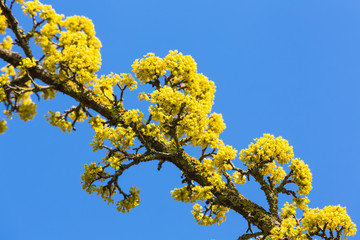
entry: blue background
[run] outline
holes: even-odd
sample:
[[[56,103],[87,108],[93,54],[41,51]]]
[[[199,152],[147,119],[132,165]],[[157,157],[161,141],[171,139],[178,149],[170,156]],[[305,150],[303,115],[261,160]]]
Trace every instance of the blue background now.
[[[102,42],[102,68],[99,74],[130,72],[133,61],[148,52],[164,57],[169,50],[177,49],[185,54],[191,54],[198,63],[198,70],[215,82],[217,89],[213,111],[223,114],[227,128],[221,136],[224,141],[239,150],[245,148],[255,138],[267,133],[282,136],[293,145],[295,154],[308,164],[313,174],[313,189],[310,193],[310,207],[322,207],[329,205],[347,206],[348,213],[356,224],[360,224],[359,184],[360,110],[360,2],[355,0],[336,0],[252,1],[248,0],[228,1],[194,1],[86,0],[45,1],[53,5],[57,12],[67,15],[84,15],[92,19],[96,27],[97,36]],[[190,211],[193,205],[173,201],[169,191],[181,185],[180,172],[172,166],[165,164],[159,173],[156,169],[156,163],[145,164],[127,172],[120,178],[120,185],[126,188],[135,185],[141,188],[141,205],[127,214],[118,213],[114,206],[107,206],[98,196],[90,196],[81,189],[80,178],[85,164],[99,161],[104,153],[92,153],[90,143],[93,133],[86,124],[79,124],[75,133],[67,134],[49,125],[43,117],[48,110],[62,111],[76,103],[58,93],[58,99],[48,102],[40,101],[35,120],[24,123],[16,117],[9,124],[9,129],[4,135],[0,135],[1,164],[0,185],[0,239],[10,240],[117,239],[235,239],[247,230],[247,223],[237,214],[229,211],[226,221],[219,226],[206,227],[197,225]],[[240,189],[245,196],[263,205],[265,197],[257,185],[251,182]],[[127,93],[128,106],[139,107],[136,98]]]

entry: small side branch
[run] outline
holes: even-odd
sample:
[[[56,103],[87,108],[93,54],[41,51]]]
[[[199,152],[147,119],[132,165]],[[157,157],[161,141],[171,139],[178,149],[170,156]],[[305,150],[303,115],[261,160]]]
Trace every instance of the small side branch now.
[[[238,240],[246,240],[251,238],[255,238],[264,234],[261,232],[256,232],[258,233],[253,233],[245,234],[239,237]]]
[[[279,194],[280,193],[283,193],[288,195],[292,195],[295,199],[297,197],[295,192],[291,190],[288,190],[284,188],[280,188],[282,189],[278,189]]]
[[[286,176],[277,188],[278,189],[283,189],[286,184],[291,183],[292,183],[292,181],[288,179],[293,175],[293,171],[291,170]]]
[[[206,154],[205,152],[207,149],[207,147],[206,147],[202,149],[202,154],[200,158],[199,159],[200,163],[204,158],[208,157],[212,157],[215,153],[216,149],[214,148],[211,152]]]

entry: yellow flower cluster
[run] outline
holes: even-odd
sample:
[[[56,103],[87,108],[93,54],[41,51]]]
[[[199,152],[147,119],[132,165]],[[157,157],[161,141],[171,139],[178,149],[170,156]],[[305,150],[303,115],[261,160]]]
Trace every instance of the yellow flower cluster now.
[[[11,120],[13,115],[13,112],[10,110],[4,110],[3,112],[7,118]]]
[[[150,101],[150,99],[148,95],[149,94],[144,93],[146,92],[143,92],[139,93],[138,97],[139,101],[144,101],[142,100]]]
[[[7,129],[7,125],[6,120],[2,120],[4,119],[0,120],[0,134],[3,134]]]
[[[20,70],[19,76],[23,76],[25,75],[28,68],[31,68],[36,66],[37,64],[35,58],[31,57],[33,58],[23,58],[22,60],[16,68]],[[30,86],[30,82],[28,82],[25,84],[29,87]]]
[[[23,98],[22,100],[22,104],[18,106],[18,112],[20,119],[26,122],[26,121],[31,120],[33,119],[36,113],[36,109],[37,105],[31,101],[30,97],[26,98],[27,99]]]
[[[104,141],[109,140],[113,146],[119,149],[124,150],[129,148],[134,145],[134,138],[135,134],[131,128],[132,127],[126,127],[118,126],[114,128],[110,127],[103,123],[105,122],[101,117],[97,116],[90,119],[91,126],[95,132],[94,138],[91,144],[93,147],[93,152],[103,148]]]
[[[199,137],[194,139],[193,144],[193,145],[202,147],[203,148],[209,146],[212,148],[218,148],[222,146],[223,146],[223,142],[219,139],[219,134],[225,129],[225,125],[223,121],[222,116],[221,114],[213,113],[212,113],[208,119],[208,125],[203,129],[202,133]]]
[[[337,206],[327,206],[323,209],[319,210],[318,208],[312,209],[306,207],[302,208],[304,213],[303,217],[299,220],[296,219],[296,213],[297,205],[293,203],[293,204],[286,203],[280,214],[281,220],[281,226],[273,228],[270,235],[265,239],[277,240],[281,240],[285,237],[291,239],[306,240],[310,236],[321,235],[328,230],[335,237],[337,233],[345,235],[345,240],[348,236],[352,236],[356,234],[356,226],[347,214],[345,207]],[[306,205],[308,198],[298,198]]]
[[[271,233],[272,234],[265,239],[272,240],[281,240],[285,239],[304,240],[309,240],[303,232],[303,228],[302,227],[297,225],[297,220],[293,217],[291,218],[283,219],[280,227],[276,227],[272,229]]]
[[[41,10],[39,15],[41,18],[46,20],[47,24],[52,25],[54,24],[52,23],[57,23],[61,21],[62,20],[64,16],[61,14],[56,14],[55,10],[53,9],[51,5],[42,5]],[[55,31],[51,34],[54,35],[59,32],[59,29],[52,26],[53,31]],[[50,33],[51,31],[47,32]]]
[[[101,197],[104,201],[105,202],[109,205],[110,204],[114,204],[114,199],[112,197],[113,194],[117,193],[117,190],[115,189],[114,188],[111,192],[109,188],[102,186],[97,187],[93,188],[94,192],[96,192],[96,194],[101,196]],[[91,194],[90,192],[89,194]]]
[[[174,189],[171,193],[173,198],[178,201],[194,203],[199,200],[203,201],[209,199],[210,199],[214,196],[211,192],[212,187],[211,186],[207,186],[203,187],[197,185],[191,188],[187,186],[178,189]]]
[[[222,139],[221,141],[219,138],[219,134],[217,134],[209,129],[204,131],[203,131],[202,135],[195,139],[191,142],[194,146],[199,146],[203,148],[207,147],[208,146],[211,148],[217,148],[223,145]]]
[[[121,87],[125,87],[125,86],[129,88],[131,91],[137,88],[137,83],[136,81],[131,74],[127,73],[129,74],[122,73],[121,76],[120,81],[120,85]]]
[[[151,94],[139,93],[139,100],[146,100],[153,104],[149,109],[152,119],[159,122],[160,129],[167,138],[170,137],[170,133],[175,126],[173,124],[175,120],[177,128],[176,134],[178,138],[185,137],[191,138],[190,144],[194,146],[200,146],[205,147],[209,145],[213,148],[220,146],[219,135],[225,127],[221,115],[216,113],[209,116],[213,102],[215,87],[213,82],[203,75],[196,72],[196,64],[191,56],[186,56],[176,51],[170,51],[168,55],[163,59],[157,57],[152,53],[145,55],[143,59],[137,59],[132,66],[137,78],[139,78],[142,84],[147,83],[151,80],[157,79],[169,71],[170,75],[165,77],[165,84],[154,91]]]
[[[246,180],[246,176],[241,174],[238,172],[234,172],[232,176],[233,179],[236,184],[243,184],[241,185],[245,184]]]
[[[9,65],[1,69],[1,71],[5,72],[5,75],[12,76],[14,76],[16,73],[15,68],[11,65]],[[9,78],[6,79],[8,80],[4,82],[0,82],[1,85],[8,83]]]
[[[19,115],[20,119],[26,122],[26,121],[31,120],[33,119],[36,113],[36,109],[37,105],[33,102],[32,101],[31,96],[32,92],[26,92],[17,96],[18,105],[17,112]],[[7,74],[2,77],[0,77],[1,81],[7,80],[5,79],[9,77],[9,71]],[[3,94],[1,90],[0,93],[0,99],[3,98]],[[29,87],[30,82],[23,84],[27,87]],[[11,67],[7,70],[11,71]]]
[[[20,63],[18,67],[17,68],[24,70],[29,69],[27,68],[31,68],[35,66],[37,65],[35,64],[37,64],[35,59],[33,58],[29,59],[31,58],[24,58]]]
[[[181,83],[181,86],[185,94],[189,94],[195,98],[199,100],[204,100],[207,102],[212,101],[214,96],[215,90],[215,86],[213,82],[208,80],[208,78],[201,74],[197,73],[197,68],[196,63],[193,58],[189,55],[185,56],[181,53],[176,50],[174,51],[170,51],[168,55],[164,58],[166,66],[166,70],[170,72],[173,77],[172,85],[176,85]]]
[[[308,207],[308,205],[307,204],[311,201],[307,198],[309,197],[303,196],[298,196],[300,197],[293,198],[292,201],[294,205],[298,208],[302,210],[306,210]]]
[[[2,86],[1,88],[0,86],[0,99],[1,102],[5,100],[6,99],[6,95],[4,90]],[[4,75],[0,76],[0,85],[1,86],[1,82]]]
[[[113,101],[114,88],[117,84],[121,87],[127,87],[131,90],[132,90],[136,89],[137,85],[137,83],[131,75],[132,74],[127,74],[123,73],[119,75],[117,74],[111,73],[108,75],[102,75],[99,80],[99,78],[97,78],[92,82],[93,88],[94,93],[98,96],[98,102],[103,104],[107,103],[110,104],[109,99]]]
[[[237,152],[232,146],[228,146],[221,146],[216,154],[214,158],[214,163],[217,169],[220,170],[227,170],[232,169],[232,167],[229,163],[229,161],[236,158]]]
[[[25,15],[29,15],[36,16],[37,14],[37,12],[41,11],[43,8],[43,4],[38,0],[33,0],[35,1],[31,1],[23,2],[23,4],[22,8]]]
[[[62,48],[61,57],[58,61],[65,63],[71,70],[71,71],[77,75],[77,81],[87,86],[90,82],[96,78],[95,72],[99,70],[101,65],[101,60],[100,51],[101,43],[95,36],[95,32],[94,27],[90,19],[80,16],[67,17],[63,22],[63,26],[68,30],[62,32],[59,40],[59,44]]]
[[[82,188],[88,192],[90,194],[92,194],[94,192],[99,192],[101,188],[97,188],[93,183],[95,181],[100,177],[98,176],[105,176],[109,174],[107,173],[105,173],[103,168],[101,166],[97,166],[96,163],[93,162],[88,165],[86,163],[84,167],[85,171],[83,175],[81,175],[82,184]],[[105,181],[102,179],[100,179],[100,181]]]
[[[196,163],[199,164],[199,172],[203,172],[204,176],[206,176],[209,182],[211,182],[212,186],[214,186],[217,190],[221,191],[222,188],[225,187],[225,183],[223,179],[220,171],[214,166],[214,162],[212,159],[206,158],[205,158],[201,164],[198,160],[193,160],[198,162]]]
[[[144,117],[142,112],[141,112],[137,109],[131,109],[133,110],[128,110],[124,113],[122,117],[123,117],[124,122],[126,125],[130,125],[132,123],[141,123]]]
[[[87,119],[87,116],[83,110],[73,110],[75,111],[71,111],[69,115],[70,119],[75,120],[77,121],[75,122],[84,122],[85,119]],[[75,107],[71,108],[74,109],[74,108]]]
[[[296,206],[293,204],[290,205],[287,201],[284,205],[283,209],[282,207],[282,212],[279,214],[282,219],[289,218],[293,217],[296,213]]]
[[[119,75],[117,74],[112,73],[106,76],[101,76],[100,79],[95,79],[93,82],[93,89],[94,93],[96,93],[98,97],[97,101],[102,104],[109,103],[110,103],[109,100],[113,100],[114,88],[117,85],[124,89],[126,88],[124,87],[130,88],[128,89],[133,90],[137,88],[137,83],[135,79],[133,78],[131,74],[127,74],[123,73]]]
[[[15,75],[15,71],[13,66],[11,64],[10,66],[6,66],[0,70],[6,73],[0,75],[0,101],[4,101],[6,98],[6,96],[5,91],[3,87],[7,84],[10,83],[10,76],[11,76]]]
[[[222,117],[222,114],[214,113],[212,113],[209,118],[208,129],[209,130],[217,134],[219,134],[223,132],[223,131],[226,127]]]
[[[149,81],[160,77],[166,73],[165,66],[166,68],[165,62],[164,60],[158,57],[156,57],[154,53],[148,53],[146,56],[145,54],[143,59],[136,59],[133,64],[132,67],[136,77],[140,80],[141,84],[143,84],[149,82]]]
[[[54,74],[57,67],[57,65],[61,60],[61,51],[57,49],[58,47],[57,40],[53,37],[59,38],[55,35],[62,33],[60,27],[64,25],[63,20],[64,16],[56,13],[54,9],[49,5],[42,5],[39,10],[41,14],[39,14],[42,19],[46,21],[46,22],[40,30],[40,34],[34,33],[35,37],[34,39],[36,44],[40,45],[45,56],[44,63],[44,67],[48,68]]]
[[[184,93],[189,94],[205,104],[209,107],[209,112],[211,109],[211,107],[213,103],[214,95],[216,88],[214,82],[209,80],[207,77],[202,74],[198,73],[197,74],[193,74],[189,80],[185,81],[184,86]]]
[[[259,168],[260,172],[263,176],[270,175],[274,182],[279,183],[283,180],[286,174],[281,166],[286,163],[288,163],[294,156],[292,146],[289,146],[288,141],[280,137],[275,138],[273,135],[268,134],[264,134],[260,139],[255,139],[255,143],[251,143],[247,149],[241,150],[240,155],[240,160],[243,161],[246,166],[250,168]],[[277,162],[280,166],[276,165]]]
[[[134,208],[139,205],[140,201],[140,195],[139,197],[140,191],[140,189],[138,189],[135,187],[131,187],[129,193],[130,191],[130,196],[129,196],[123,200],[117,202],[117,210],[120,212],[124,213],[129,212],[129,210]]]
[[[53,25],[45,24],[42,30],[40,31],[45,32],[49,35],[51,35],[52,36],[48,37],[44,34],[37,37],[35,39],[36,44],[40,45],[44,54],[45,54],[45,57],[43,61],[43,66],[48,69],[51,73],[55,74],[56,69],[61,57],[61,53],[59,49],[58,51],[57,48],[55,44],[50,41],[50,40],[53,36],[55,36],[50,33],[52,30],[47,29],[49,25],[50,26],[54,26],[55,28],[55,25]],[[63,75],[62,78],[66,78]]]
[[[104,171],[104,170],[101,166],[97,166],[95,162],[84,166],[85,172],[81,177],[82,181],[82,188],[90,194],[95,192],[103,198],[103,200],[109,204],[114,204],[114,200],[111,196],[116,193],[117,189],[112,185],[107,187],[103,186],[98,187],[93,183],[96,181],[105,182],[105,177],[109,177],[109,173]],[[140,202],[140,198],[139,196],[140,190],[135,187],[131,187],[129,193],[131,194],[124,196],[124,200],[117,201],[116,205],[118,211],[123,213],[127,212],[131,209],[136,207]]]
[[[92,163],[84,166],[85,171],[83,175],[81,176],[82,182],[81,180],[82,187],[84,190],[90,194],[96,192],[97,195],[100,195],[103,200],[109,204],[114,204],[114,200],[111,196],[116,193],[117,189],[112,186],[110,188],[108,187],[101,186],[97,187],[94,183],[95,181],[99,181],[101,182],[105,181],[104,177],[106,177],[110,175],[106,172],[104,170],[101,166],[97,166],[96,163]]]
[[[207,178],[208,182],[211,182],[211,186],[207,186],[203,187],[198,185],[192,187],[188,186],[183,187],[178,189],[174,189],[171,193],[174,199],[179,201],[195,203],[197,201],[203,201],[212,199],[213,195],[211,191],[215,188],[217,191],[221,191],[226,185],[222,178],[221,174],[215,169],[213,160],[206,158],[201,162],[197,159],[186,154],[188,160],[191,161],[197,172],[199,172]],[[207,225],[217,223],[221,223],[223,218],[222,216],[229,210],[224,208],[221,212],[219,207],[215,207],[214,209],[218,209],[220,211],[216,213],[217,217],[213,218],[204,215],[201,210],[192,212],[194,215],[196,220],[199,224],[203,224]],[[202,220],[196,218],[200,216],[205,216]]]
[[[297,192],[302,196],[307,195],[312,188],[311,184],[312,180],[312,175],[308,166],[303,161],[298,158],[293,158],[294,156],[292,146],[289,146],[288,141],[280,137],[275,138],[273,135],[265,134],[259,139],[255,139],[256,143],[251,143],[248,148],[241,151],[240,154],[240,160],[242,160],[247,167],[252,168],[259,169],[259,173],[263,176],[270,175],[270,179],[275,183],[280,183],[285,178],[286,174],[282,166],[283,164],[287,164],[291,161],[289,167],[292,171],[291,177],[293,182],[298,186]],[[303,203],[298,203],[303,206]]]
[[[161,131],[160,127],[156,125],[153,123],[149,124],[144,126],[146,127],[142,128],[142,131],[145,135],[154,137],[155,140],[159,141],[164,142],[166,143],[167,141],[164,135]]]
[[[302,196],[307,195],[310,191],[312,188],[312,184],[311,186],[312,180],[312,175],[309,168],[307,164],[303,163],[305,162],[298,158],[294,158],[296,159],[293,159],[289,167],[293,172],[293,176],[292,177],[295,184],[299,186],[297,192]]]
[[[8,50],[12,50],[11,49],[13,45],[13,41],[11,37],[9,36],[5,36],[7,37],[3,39],[2,43],[0,43],[0,46]]]
[[[180,53],[176,50],[174,51],[169,51],[169,54],[164,58],[166,66],[166,69],[169,70],[174,77],[176,82],[184,78],[186,78],[193,74],[197,73],[197,68],[196,63],[193,58],[189,55],[185,56],[181,53]]]
[[[264,167],[260,169],[260,173],[264,176],[269,175],[271,175],[271,178],[274,182],[279,183],[285,178],[286,174],[286,173],[282,167],[281,166],[277,166],[275,162],[273,161],[264,166]]]
[[[323,228],[330,230],[334,233],[342,230],[345,236],[345,240],[347,236],[352,236],[356,234],[356,226],[351,220],[346,211],[346,207],[342,207],[340,205],[336,206],[327,206],[320,210],[318,208],[314,209],[309,209],[304,213],[304,217],[302,221],[302,226],[311,234],[318,231],[318,227]]]
[[[55,98],[56,96],[57,91],[53,89],[49,88],[48,89],[44,89],[41,94],[41,95],[44,100],[51,100]]]
[[[36,44],[40,45],[45,56],[43,65],[54,74],[57,73],[60,80],[66,80],[70,77],[76,76],[76,80],[80,83],[88,86],[90,82],[95,80],[96,76],[95,72],[99,70],[101,63],[100,49],[101,45],[100,41],[95,36],[95,32],[94,27],[90,19],[80,16],[75,16],[69,17],[63,20],[64,16],[57,14],[50,5],[45,5],[36,0],[23,3],[23,12],[32,16],[36,16],[39,12],[39,17],[43,19],[45,23],[40,30],[40,32],[36,31],[32,32]]]
[[[0,34],[5,34],[5,32],[7,25],[7,21],[5,16],[3,15],[1,9],[0,12]]]
[[[193,139],[191,143],[196,146],[200,145],[202,135],[205,131],[208,120],[207,114],[210,112],[207,105],[200,101],[196,101],[193,97],[185,94],[173,88],[166,86],[151,93],[150,102],[155,105],[150,106],[149,111],[155,121],[159,121],[161,126],[165,127],[165,129],[173,127],[170,124],[177,118],[180,113],[182,120],[178,122],[179,125],[177,134],[179,138],[184,135]],[[184,110],[183,106],[187,106]],[[179,111],[183,108],[182,112]]]
[[[280,165],[287,163],[294,157],[293,150],[292,146],[289,146],[288,141],[280,137],[275,138],[273,135],[268,134],[264,134],[260,139],[254,139],[256,143],[251,143],[248,148],[241,151],[240,154],[240,158],[248,167],[252,167],[257,166],[263,162],[265,163],[274,161],[272,159],[276,160]]]
[[[119,169],[122,162],[127,160],[126,159],[124,156],[124,154],[117,152],[109,154],[111,153],[108,150],[107,155],[107,156],[102,159],[102,161],[104,164],[108,164],[116,170],[118,170]]]
[[[212,209],[212,214],[216,216],[215,217],[204,214],[204,212],[203,207],[196,203],[193,207],[194,210],[191,211],[196,221],[201,225],[206,225],[206,226],[215,224],[216,222],[219,226],[219,224],[226,220],[225,214],[229,211],[229,209],[223,206],[219,205],[213,205],[211,211]]]
[[[164,86],[164,87],[151,93],[150,102],[154,104],[158,104],[160,106],[158,107],[151,106],[150,108],[150,112],[152,115],[155,121],[159,121],[165,123],[163,124],[168,124],[168,122],[161,120],[165,117],[169,115],[171,118],[171,115],[177,115],[179,112],[182,104],[187,104],[191,101],[190,97],[186,96],[181,92],[168,86]]]
[[[149,82],[149,81],[160,77],[164,75],[168,70],[173,78],[172,83],[174,85],[181,83],[184,85],[184,92],[189,93],[194,96],[198,96],[205,95],[209,94],[209,96],[215,92],[210,91],[216,87],[211,83],[209,87],[209,82],[207,78],[201,74],[198,74],[196,64],[193,58],[189,55],[185,56],[181,53],[176,50],[174,51],[170,51],[168,55],[163,59],[157,57],[152,53],[145,54],[143,59],[137,59],[132,66],[133,67],[133,71],[140,80],[142,84]]]
[[[47,121],[53,126],[59,127],[63,132],[71,132],[72,128],[72,124],[64,119],[64,116],[59,112],[53,112],[49,110],[48,113],[50,115],[45,116]]]
[[[170,125],[176,117],[180,112],[181,107],[184,103],[185,106],[190,101],[189,97],[185,96],[183,93],[165,85],[162,89],[156,90],[152,93],[150,98],[150,102],[154,104],[150,106],[149,111],[154,121],[159,121],[161,127],[168,129],[174,127]],[[180,136],[183,136],[183,132],[177,134]]]
[[[286,237],[289,239],[300,240],[304,240],[308,239],[304,233],[303,229],[299,224],[296,218],[295,219],[296,210],[296,206],[293,204],[289,205],[289,204],[290,203],[286,202],[282,211],[280,214],[281,220],[282,218],[281,225],[281,226],[273,228],[271,232],[271,235],[267,237],[267,239],[276,240],[281,240],[285,238]]]

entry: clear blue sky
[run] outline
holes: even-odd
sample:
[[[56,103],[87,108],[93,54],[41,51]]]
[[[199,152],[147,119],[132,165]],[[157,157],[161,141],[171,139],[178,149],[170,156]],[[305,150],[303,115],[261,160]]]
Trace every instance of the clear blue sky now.
[[[310,207],[322,207],[329,205],[347,206],[347,210],[353,221],[360,226],[360,183],[359,178],[360,160],[359,156],[360,144],[360,2],[356,0],[287,0],[265,1],[258,0],[208,1],[187,0],[177,1],[103,0],[49,1],[58,12],[67,15],[85,15],[92,19],[96,27],[97,35],[103,45],[102,52],[103,66],[99,74],[130,72],[132,62],[148,52],[153,52],[159,56],[165,56],[169,50],[177,49],[185,54],[193,55],[198,64],[198,70],[214,81],[217,87],[214,111],[223,114],[227,128],[221,136],[224,141],[238,149],[246,148],[253,138],[269,133],[286,138],[294,147],[295,155],[303,159],[309,165],[313,175],[313,189],[310,194]],[[126,173],[120,180],[123,187],[137,185],[141,190],[141,205],[126,215],[118,213],[114,206],[107,206],[98,196],[90,196],[81,189],[80,180],[84,164],[100,161],[103,153],[93,153],[89,144],[93,134],[86,124],[80,125],[75,133],[66,134],[48,124],[43,117],[49,108],[58,111],[64,111],[72,102],[58,94],[59,99],[51,102],[40,102],[37,116],[33,121],[25,123],[16,118],[9,123],[9,129],[4,135],[0,135],[1,165],[0,183],[0,238],[5,240],[140,239],[172,240],[183,239],[235,239],[248,228],[246,224],[236,213],[229,212],[226,222],[219,226],[207,227],[197,225],[190,211],[193,205],[173,201],[169,191],[181,185],[180,172],[166,163],[159,173],[156,164],[147,164]],[[244,195],[256,202],[263,203],[264,197],[255,184],[241,189]]]

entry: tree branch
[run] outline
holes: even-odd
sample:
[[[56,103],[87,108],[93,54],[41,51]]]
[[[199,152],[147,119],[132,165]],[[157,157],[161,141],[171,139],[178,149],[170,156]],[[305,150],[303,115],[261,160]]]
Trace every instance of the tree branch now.
[[[187,178],[194,180],[202,186],[212,186],[211,177],[203,167],[198,159],[195,160],[184,152],[173,154],[167,154],[168,150],[168,146],[162,142],[156,141],[153,137],[144,135],[141,130],[144,126],[141,124],[132,124],[130,125],[141,143],[148,148],[149,147],[156,151],[157,157],[167,161],[171,162],[181,170]],[[279,221],[268,212],[260,206],[252,202],[246,198],[236,190],[225,186],[213,188],[212,192],[223,206],[230,208],[242,215],[248,221],[266,233],[270,232],[273,227],[280,225]],[[91,109],[100,114],[114,124],[124,124],[121,117],[121,113],[110,107],[96,101],[96,96],[91,90],[87,89],[80,91],[76,91],[64,84],[57,81],[55,76],[39,64],[28,70],[32,78],[36,78],[49,85],[54,86],[54,89],[67,95],[73,98],[87,108]],[[5,49],[0,47],[0,58],[17,67],[22,59],[20,54]]]
[[[28,43],[28,39],[27,39],[23,29],[19,27],[17,19],[14,17],[11,11],[12,6],[12,2],[10,10],[3,1],[0,1],[0,10],[1,8],[3,14],[7,19],[8,25],[9,27],[13,32],[15,34],[18,45],[22,48],[24,52],[27,57],[31,58],[33,57],[32,52],[30,48]]]
[[[255,233],[245,234],[239,237],[238,240],[245,240],[256,237],[263,235],[263,234],[262,232],[259,232]]]

